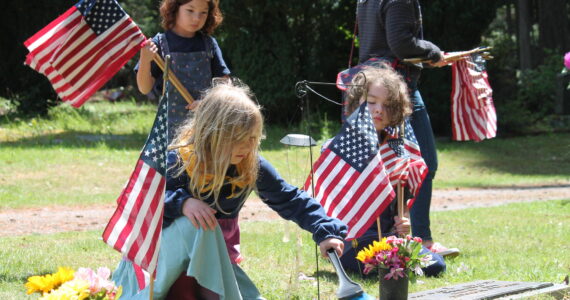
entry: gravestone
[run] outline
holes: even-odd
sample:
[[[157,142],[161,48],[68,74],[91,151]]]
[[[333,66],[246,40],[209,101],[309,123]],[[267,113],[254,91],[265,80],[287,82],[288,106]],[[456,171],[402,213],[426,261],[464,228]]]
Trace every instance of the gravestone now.
[[[513,282],[505,281],[481,280],[462,284],[414,293],[409,295],[407,299],[422,300],[434,299],[443,300],[447,299],[470,300],[495,299],[509,295],[524,293],[529,291],[545,289],[553,286],[553,283],[529,282]]]

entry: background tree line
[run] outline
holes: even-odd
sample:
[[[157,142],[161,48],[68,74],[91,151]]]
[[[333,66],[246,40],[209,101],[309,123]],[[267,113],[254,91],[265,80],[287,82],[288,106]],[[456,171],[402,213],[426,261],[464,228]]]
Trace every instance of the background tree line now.
[[[525,0],[487,1],[469,0],[422,0],[425,37],[447,51],[467,50],[481,45],[493,46],[492,54],[496,58],[488,62],[489,79],[494,90],[494,100],[499,116],[499,126],[502,133],[518,133],[536,129],[538,124],[547,127],[554,110],[554,96],[556,92],[556,76],[562,68],[562,55],[570,49],[570,3],[564,0]],[[269,122],[289,123],[300,121],[299,102],[294,93],[295,83],[301,80],[334,82],[337,73],[348,66],[354,26],[356,1],[326,0],[307,1],[303,0],[276,1],[266,0],[220,0],[225,19],[215,34],[233,74],[250,86],[263,106]],[[27,52],[22,42],[73,5],[75,1],[53,0],[27,1],[5,0],[0,5],[0,25],[4,32],[0,39],[2,59],[0,63],[0,96],[16,103],[19,114],[43,114],[57,102],[55,93],[45,78],[22,64]],[[451,68],[425,70],[419,84],[427,103],[436,133],[444,136],[450,132],[450,114]],[[149,37],[160,31],[158,13],[159,0],[123,0],[119,2]],[[311,114],[336,119],[340,114],[340,107],[311,97]],[[134,85],[133,60],[107,85],[111,87]],[[328,97],[340,100],[340,93],[332,87],[318,90]],[[132,96],[145,100],[135,89]],[[351,62],[357,63],[357,48]]]

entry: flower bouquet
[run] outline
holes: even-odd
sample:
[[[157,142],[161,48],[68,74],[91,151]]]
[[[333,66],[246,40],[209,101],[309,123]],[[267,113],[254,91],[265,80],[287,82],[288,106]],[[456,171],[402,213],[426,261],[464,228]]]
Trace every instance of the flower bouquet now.
[[[392,236],[383,239],[379,242],[375,240],[372,245],[358,252],[357,259],[365,265],[363,272],[365,275],[377,268],[380,282],[380,299],[407,299],[409,281],[415,282],[417,276],[423,275],[422,267],[430,266],[432,258],[431,255],[425,254],[419,255],[422,248],[422,240],[418,237],[412,237],[408,235],[405,239]]]
[[[387,273],[383,278],[387,280],[407,277],[413,284],[416,280],[416,276],[423,276],[422,267],[426,267],[431,264],[432,256],[428,254],[424,254],[420,255],[420,251],[422,247],[422,242],[421,238],[408,235],[405,239],[392,236],[383,239],[379,242],[375,240],[372,245],[359,251],[356,258],[364,264],[363,274],[367,274],[377,268],[386,269]]]
[[[98,268],[96,272],[89,268],[79,268],[76,272],[72,269],[64,267],[59,267],[56,273],[39,276],[30,276],[25,286],[27,289],[27,294],[31,294],[35,292],[42,294],[40,300],[69,300],[74,299],[81,300],[85,299],[94,300],[115,300],[119,299],[123,288],[114,286],[116,285],[109,279],[111,273],[108,268]]]

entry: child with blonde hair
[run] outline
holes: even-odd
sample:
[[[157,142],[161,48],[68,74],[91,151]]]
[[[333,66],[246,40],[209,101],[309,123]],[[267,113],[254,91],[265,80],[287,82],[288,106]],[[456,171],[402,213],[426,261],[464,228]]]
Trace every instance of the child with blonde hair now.
[[[360,73],[355,76],[347,92],[347,111],[349,115],[358,108],[362,103],[366,102],[381,144],[386,143],[388,139],[393,138],[386,129],[390,127],[399,127],[412,113],[412,105],[409,98],[408,88],[402,77],[386,63],[376,67],[371,66],[366,68]],[[397,215],[397,201],[393,201],[380,215],[380,224],[382,236],[399,235],[405,235],[410,234],[411,226],[406,204],[404,216],[400,219]],[[362,236],[350,242],[346,242],[344,254],[340,259],[346,269],[356,272],[362,272],[363,270],[356,259],[356,253],[379,238],[378,229],[376,221]],[[421,253],[431,254],[434,263],[423,269],[424,273],[429,276],[436,276],[445,270],[445,264],[441,256],[432,253],[424,246]],[[386,164],[388,158],[382,157],[382,159]],[[410,197],[406,190],[405,199]]]
[[[247,87],[227,82],[216,85],[205,94],[204,101],[197,109],[195,118],[186,123],[181,127],[167,156],[168,167],[163,229],[154,292],[155,299],[181,299],[191,294],[202,299],[263,299],[254,284],[238,265],[242,258],[239,251],[240,240],[239,235],[238,214],[249,194],[254,188],[261,199],[284,218],[296,222],[299,226],[313,234],[313,238],[319,245],[322,255],[326,256],[326,250],[333,249],[340,255],[344,246],[341,240],[346,234],[346,225],[336,219],[328,217],[319,203],[303,191],[285,182],[267,160],[259,155],[259,146],[263,131],[263,119],[258,105],[252,100],[252,96]],[[136,282],[130,261],[122,261],[114,277],[117,283],[123,285],[123,296],[127,299],[148,299],[148,287],[137,295]],[[188,282],[195,279],[194,290],[186,284],[177,285],[175,292],[170,288],[176,281]]]

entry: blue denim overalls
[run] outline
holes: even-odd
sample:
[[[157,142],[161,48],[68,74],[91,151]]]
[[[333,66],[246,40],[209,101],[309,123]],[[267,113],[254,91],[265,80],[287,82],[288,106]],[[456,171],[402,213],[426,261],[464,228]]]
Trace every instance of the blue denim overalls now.
[[[161,33],[157,35],[160,47],[162,50],[162,56],[170,55],[171,59],[171,69],[182,84],[197,102],[201,97],[201,92],[210,87],[212,78],[211,62],[213,58],[212,43],[209,37],[204,35],[202,36],[205,44],[205,51],[189,52],[170,52],[167,40],[165,34]],[[167,84],[168,102],[168,143],[170,144],[175,136],[178,127],[188,118],[193,118],[193,112],[187,109],[188,103],[180,94],[172,84]]]

